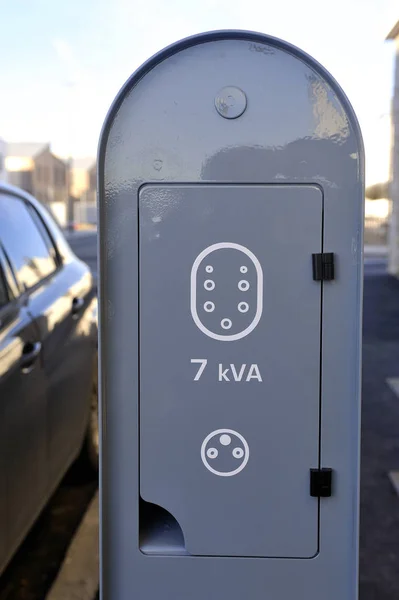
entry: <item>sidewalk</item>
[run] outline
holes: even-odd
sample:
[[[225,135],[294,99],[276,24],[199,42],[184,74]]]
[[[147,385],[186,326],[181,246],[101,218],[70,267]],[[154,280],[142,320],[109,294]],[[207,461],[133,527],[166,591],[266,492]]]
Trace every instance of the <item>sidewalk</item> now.
[[[399,281],[385,274],[385,270],[372,270],[370,276],[366,267],[364,287],[363,372],[361,502],[360,565],[360,600],[399,600],[399,498],[389,477],[389,472],[399,470],[399,399],[386,379],[399,377]]]

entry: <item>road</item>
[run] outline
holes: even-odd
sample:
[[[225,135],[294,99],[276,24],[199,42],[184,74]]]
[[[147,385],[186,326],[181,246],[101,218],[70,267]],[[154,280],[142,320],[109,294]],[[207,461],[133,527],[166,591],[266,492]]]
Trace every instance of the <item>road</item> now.
[[[399,498],[388,478],[389,470],[399,470],[399,398],[387,384],[387,378],[399,378],[399,280],[386,275],[385,264],[381,259],[367,260],[365,266],[364,296],[362,414],[360,545],[360,600],[397,600],[399,596]]]

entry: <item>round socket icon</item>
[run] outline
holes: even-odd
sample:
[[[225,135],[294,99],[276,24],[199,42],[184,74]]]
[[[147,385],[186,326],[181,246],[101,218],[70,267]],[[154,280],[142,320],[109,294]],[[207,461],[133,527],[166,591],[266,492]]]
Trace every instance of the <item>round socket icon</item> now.
[[[221,341],[233,341],[238,340],[246,336],[255,329],[261,319],[263,308],[263,273],[261,265],[254,253],[244,246],[235,243],[221,242],[212,245],[206,248],[198,255],[193,264],[191,272],[190,291],[190,303],[192,318],[199,329],[210,338]]]
[[[243,436],[236,431],[229,429],[219,429],[210,433],[204,440],[201,447],[201,458],[204,465],[210,472],[218,476],[224,477],[228,477],[236,475],[242,471],[248,463],[249,457],[249,447],[247,442]]]

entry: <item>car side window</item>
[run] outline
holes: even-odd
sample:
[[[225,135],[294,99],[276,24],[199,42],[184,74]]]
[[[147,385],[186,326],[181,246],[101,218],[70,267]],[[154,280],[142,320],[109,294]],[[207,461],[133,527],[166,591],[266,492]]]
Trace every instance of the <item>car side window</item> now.
[[[42,219],[35,208],[33,206],[29,206],[29,211],[43,238],[51,256],[52,256],[53,260],[57,263],[59,260],[56,249],[48,231]]]
[[[26,291],[31,288],[54,271],[57,267],[56,262],[35,222],[25,201],[17,197],[5,195],[0,195],[0,239],[18,280]]]

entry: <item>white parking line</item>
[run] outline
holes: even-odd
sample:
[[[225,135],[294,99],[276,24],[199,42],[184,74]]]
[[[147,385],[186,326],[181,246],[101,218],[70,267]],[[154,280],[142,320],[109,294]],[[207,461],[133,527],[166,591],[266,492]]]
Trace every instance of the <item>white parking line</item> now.
[[[398,496],[399,496],[399,471],[392,471],[388,473],[388,475],[390,480]],[[388,378],[386,381],[388,385],[395,394],[399,399],[399,378]]]
[[[389,477],[389,478],[397,494],[399,497],[399,471],[392,471],[388,473]]]
[[[369,245],[365,245],[364,248],[364,257],[373,256],[386,257],[388,254],[388,248],[387,246],[379,245],[373,245],[375,246]]]
[[[91,503],[71,543],[57,577],[45,600],[94,600],[99,584],[98,517],[99,505],[97,493]]]
[[[393,392],[399,397],[399,378],[387,378],[386,382]]]

